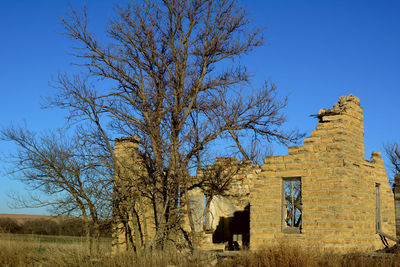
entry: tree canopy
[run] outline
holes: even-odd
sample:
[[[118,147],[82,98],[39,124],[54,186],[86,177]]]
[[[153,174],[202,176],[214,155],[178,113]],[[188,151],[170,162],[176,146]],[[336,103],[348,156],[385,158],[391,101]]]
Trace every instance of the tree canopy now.
[[[140,159],[145,167],[145,186],[136,197],[150,199],[156,214],[157,232],[152,244],[164,244],[169,237],[169,231],[180,223],[170,219],[178,217],[171,212],[178,206],[177,193],[187,202],[179,205],[190,205],[184,197],[191,189],[205,185],[194,178],[192,169],[201,169],[208,163],[215,144],[235,145],[238,156],[246,160],[257,159],[257,152],[271,142],[278,142],[286,145],[299,140],[303,136],[296,130],[286,130],[281,126],[287,121],[283,112],[288,103],[287,97],[280,97],[275,86],[266,82],[257,88],[252,87],[247,69],[241,63],[241,58],[263,44],[262,29],[253,25],[245,10],[234,0],[167,0],[163,1],[144,1],[117,6],[115,10],[115,17],[111,18],[105,30],[106,38],[98,38],[96,34],[90,31],[86,7],[79,11],[71,8],[62,20],[66,35],[75,41],[74,54],[82,71],[78,73],[59,74],[53,85],[57,90],[55,96],[49,98],[47,106],[62,108],[68,110],[68,120],[78,128],[79,144],[91,147],[91,155],[99,165],[112,170],[116,160],[113,148],[115,136],[136,136],[139,144]],[[108,181],[114,182],[114,175],[110,174]],[[61,177],[56,173],[55,177],[49,176],[52,180]],[[248,150],[246,144],[252,144]]]

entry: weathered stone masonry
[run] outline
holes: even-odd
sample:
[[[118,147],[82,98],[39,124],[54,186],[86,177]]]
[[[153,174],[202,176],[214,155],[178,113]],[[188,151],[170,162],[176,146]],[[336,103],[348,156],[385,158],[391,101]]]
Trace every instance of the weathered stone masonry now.
[[[377,232],[396,237],[394,198],[388,182],[380,152],[373,152],[369,161],[364,159],[364,137],[363,112],[358,98],[350,95],[341,99],[330,109],[321,109],[316,116],[319,120],[316,128],[309,137],[305,139],[302,146],[289,147],[289,155],[266,157],[264,164],[257,166],[245,163],[243,168],[236,175],[228,196],[215,198],[205,220],[201,217],[196,219],[198,224],[197,228],[201,237],[201,249],[216,249],[231,248],[234,241],[238,240],[240,245],[252,249],[256,249],[279,242],[286,242],[329,247],[345,250],[366,250],[384,247]],[[202,210],[203,199],[200,192],[193,193],[193,200],[200,202],[194,213],[199,214]],[[218,158],[215,165],[226,164],[227,168],[238,163],[235,159]],[[116,148],[116,155],[124,153],[117,141]],[[123,233],[115,231],[116,240],[122,240]],[[208,225],[201,227],[204,221]]]
[[[114,188],[114,195],[113,212],[114,216],[113,235],[113,252],[120,250],[126,250],[128,241],[134,243],[139,247],[153,238],[155,234],[154,215],[150,201],[147,198],[137,197],[143,195],[138,184],[142,182],[144,173],[143,165],[138,155],[139,141],[141,140],[137,137],[118,138],[115,143],[114,152],[116,157],[115,162],[115,170],[116,182]],[[135,240],[129,240],[128,235],[131,234]],[[140,222],[141,229],[138,228],[138,219]],[[127,233],[128,230],[132,233]]]
[[[311,137],[305,138],[303,146],[289,148],[289,154],[285,156],[267,157],[261,167],[262,171],[255,180],[250,201],[251,205],[250,232],[251,248],[258,248],[271,242],[288,239],[295,241],[300,241],[306,244],[321,244],[325,246],[346,249],[357,249],[361,250],[379,248],[383,246],[379,236],[376,232],[377,192],[379,189],[380,197],[380,213],[382,225],[381,230],[390,235],[395,235],[393,194],[389,186],[381,154],[373,151],[370,161],[364,160],[364,137],[363,114],[359,99],[351,95],[347,97],[341,97],[331,110],[320,110],[318,115],[319,121],[316,129],[312,131]],[[282,184],[285,178],[296,178],[301,179],[302,202],[302,226],[300,233],[288,234],[282,231]]]

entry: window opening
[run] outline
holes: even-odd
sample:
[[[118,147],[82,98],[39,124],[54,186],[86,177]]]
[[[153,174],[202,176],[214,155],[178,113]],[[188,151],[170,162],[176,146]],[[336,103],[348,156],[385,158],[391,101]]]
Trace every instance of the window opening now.
[[[206,210],[207,196],[208,195],[204,194],[203,199],[203,219],[202,217],[203,229],[206,230],[207,230],[207,217]]]
[[[209,201],[210,196],[204,194],[203,199],[203,216],[202,220],[203,224],[203,230],[205,230],[207,232],[212,232],[213,230],[213,226],[212,228],[213,222],[213,215],[210,210],[210,206],[208,210],[206,210],[207,208],[207,201]]]
[[[378,234],[381,230],[381,212],[380,189],[380,184],[378,183],[376,183],[376,231]]]
[[[301,178],[283,178],[282,195],[282,230],[286,232],[300,232],[302,228],[302,191]]]
[[[177,198],[178,196],[177,211],[177,216],[179,219],[180,215],[180,208],[181,202],[180,204],[181,198],[181,189],[182,188],[178,187],[178,194]]]

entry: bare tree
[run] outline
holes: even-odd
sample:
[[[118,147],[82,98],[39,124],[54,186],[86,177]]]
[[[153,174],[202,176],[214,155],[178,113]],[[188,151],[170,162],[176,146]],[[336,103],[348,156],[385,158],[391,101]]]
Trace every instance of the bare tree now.
[[[284,131],[281,126],[286,120],[281,111],[287,106],[287,98],[279,98],[276,87],[266,84],[257,90],[249,86],[249,76],[244,66],[240,65],[240,58],[262,44],[261,30],[252,27],[245,10],[233,0],[214,1],[210,0],[168,0],[164,1],[148,1],[116,7],[116,17],[109,21],[104,45],[89,29],[86,8],[81,12],[71,9],[62,20],[67,35],[78,42],[74,52],[79,64],[87,72],[83,75],[59,75],[56,86],[59,90],[58,96],[49,101],[50,105],[69,109],[71,120],[89,120],[94,130],[90,136],[95,136],[98,144],[115,161],[110,133],[106,132],[104,126],[107,122],[113,135],[139,136],[140,158],[146,169],[138,184],[142,186],[135,197],[148,199],[153,205],[156,235],[147,246],[163,248],[171,236],[172,230],[179,228],[178,204],[177,197],[179,191],[183,202],[179,204],[187,209],[189,219],[191,214],[188,192],[197,185],[201,185],[196,178],[190,175],[192,169],[204,167],[204,159],[211,149],[212,144],[228,139],[235,144],[239,153],[246,159],[254,159],[243,147],[243,142],[252,136],[259,142],[269,143],[275,141],[285,144],[297,141],[301,136],[297,130]],[[184,233],[190,242],[192,233]],[[105,86],[100,83],[105,80],[109,81]],[[190,224],[193,233],[194,224]]]
[[[90,149],[94,148],[82,142],[78,135],[69,137],[65,130],[54,131],[39,135],[22,127],[11,126],[2,130],[0,136],[1,140],[12,141],[17,145],[17,151],[9,156],[12,167],[9,173],[33,190],[38,190],[44,193],[46,197],[19,198],[16,205],[27,207],[39,207],[50,206],[59,215],[77,215],[83,217],[86,224],[87,245],[91,249],[93,243],[98,245],[100,220],[110,216],[110,212],[112,184],[108,167],[96,158],[96,153]]]
[[[393,169],[394,175],[399,174],[400,174],[400,152],[398,143],[390,143],[385,145],[384,146],[384,147],[386,154],[388,157]],[[390,179],[390,182],[392,183],[395,181],[392,179]]]

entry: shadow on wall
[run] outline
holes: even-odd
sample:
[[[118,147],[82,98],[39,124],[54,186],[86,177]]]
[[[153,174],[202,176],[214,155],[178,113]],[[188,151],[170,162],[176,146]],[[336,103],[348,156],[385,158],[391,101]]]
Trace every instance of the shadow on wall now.
[[[248,249],[250,241],[250,204],[248,204],[243,211],[235,211],[233,217],[220,217],[219,223],[216,229],[213,234],[213,243],[223,243],[227,242],[226,250],[235,250]]]

